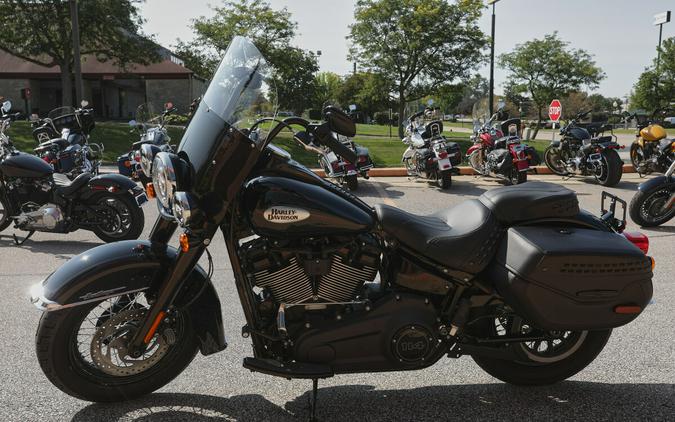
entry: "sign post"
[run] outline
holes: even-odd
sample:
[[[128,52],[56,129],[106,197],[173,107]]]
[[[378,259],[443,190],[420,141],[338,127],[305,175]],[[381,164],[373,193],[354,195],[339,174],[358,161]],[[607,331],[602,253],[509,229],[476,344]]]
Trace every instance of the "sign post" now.
[[[671,18],[671,11],[667,11],[654,15],[654,26],[659,25],[659,36],[657,52],[657,60],[655,73],[656,75],[655,92],[657,100],[659,100],[659,92],[658,88],[659,80],[659,71],[661,46],[662,38],[662,34],[663,24],[670,22]]]
[[[560,100],[555,99],[550,102],[548,114],[551,121],[553,122],[552,127],[553,131],[552,136],[552,140],[555,140],[555,134],[556,124],[562,116],[562,106]]]

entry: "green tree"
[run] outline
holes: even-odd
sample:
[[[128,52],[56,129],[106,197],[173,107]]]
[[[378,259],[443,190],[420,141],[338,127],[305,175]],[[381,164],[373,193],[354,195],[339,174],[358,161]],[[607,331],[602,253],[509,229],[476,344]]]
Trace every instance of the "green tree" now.
[[[201,17],[193,21],[193,28],[196,38],[190,42],[179,42],[177,48],[179,55],[186,60],[186,65],[191,66],[208,76],[212,74],[232,39],[236,36],[245,36],[252,40],[273,68],[280,107],[298,113],[310,106],[315,92],[314,75],[318,70],[317,60],[314,54],[295,47],[289,46],[296,33],[297,25],[286,8],[275,11],[266,0],[223,1],[222,6],[213,8],[214,14],[211,18]]]
[[[344,79],[341,89],[338,91],[337,98],[343,107],[353,104],[357,105],[357,110],[364,113],[372,118],[375,112],[388,110],[391,105],[390,100],[391,83],[378,74],[370,72],[359,72],[354,74],[351,74]]]
[[[661,60],[657,76],[656,69],[656,58],[652,67],[646,68],[635,85],[630,100],[630,104],[632,108],[640,108],[651,111],[666,106],[675,101],[675,36],[664,41],[661,48]]]
[[[476,67],[483,59],[480,52],[487,40],[476,24],[481,12],[482,2],[478,0],[461,0],[455,3],[444,0],[357,0],[354,14],[355,23],[351,25],[349,38],[352,43],[349,58],[363,67],[381,75],[384,79],[390,81],[398,104],[399,132],[401,136],[406,103],[433,93],[437,87],[468,75],[470,69]]]
[[[25,60],[48,67],[60,66],[63,105],[72,105],[74,55],[72,47],[72,28],[68,1],[60,0],[3,0],[0,4],[0,27],[2,31],[0,38],[0,49]],[[123,67],[130,63],[146,64],[159,60],[156,43],[141,35],[140,27],[143,22],[137,6],[142,1],[134,0],[89,0],[78,2],[79,10],[81,55],[95,55],[98,60],[103,61],[111,60]]]
[[[538,123],[532,138],[536,137],[539,125],[543,119],[543,112],[552,99],[566,97],[571,91],[578,91],[585,86],[591,88],[596,87],[605,76],[601,69],[597,67],[591,55],[582,49],[572,49],[568,47],[569,43],[559,39],[557,32],[545,35],[543,39],[536,39],[517,45],[511,53],[502,54],[499,58],[499,65],[510,72],[506,84],[510,92],[528,93],[537,113]]]
[[[321,72],[315,75],[315,81],[316,91],[314,101],[314,108],[319,109],[326,103],[332,101],[337,101],[338,95],[343,83],[339,75],[332,72]]]

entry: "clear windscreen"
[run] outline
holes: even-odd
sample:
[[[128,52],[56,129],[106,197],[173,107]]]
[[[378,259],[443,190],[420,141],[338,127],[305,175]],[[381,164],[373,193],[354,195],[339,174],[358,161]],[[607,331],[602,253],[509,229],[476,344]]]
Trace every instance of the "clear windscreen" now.
[[[160,114],[156,111],[154,106],[150,103],[146,103],[138,106],[136,110],[135,117],[136,122],[140,124],[149,125],[154,124],[158,124]]]
[[[490,116],[488,111],[489,105],[488,98],[481,98],[473,105],[472,112],[472,119],[474,123],[481,125],[489,120]]]
[[[75,109],[73,107],[67,106],[65,107],[61,107],[51,110],[48,115],[48,118],[52,119],[56,119],[65,116],[72,115],[75,113]]]

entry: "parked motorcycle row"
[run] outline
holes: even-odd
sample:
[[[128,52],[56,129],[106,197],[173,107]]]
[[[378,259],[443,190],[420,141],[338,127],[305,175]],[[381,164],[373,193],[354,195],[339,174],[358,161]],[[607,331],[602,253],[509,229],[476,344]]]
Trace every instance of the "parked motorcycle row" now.
[[[355,124],[336,107],[325,107],[320,123],[293,116],[282,120],[258,115],[260,108],[273,108],[274,94],[265,58],[247,38],[233,38],[178,147],[167,151],[149,143],[141,146],[141,163],[151,163],[142,173],[151,178],[147,193],[155,197],[160,214],[148,239],[104,244],[78,255],[31,289],[32,302],[43,312],[35,337],[38,362],[49,380],[66,394],[98,403],[131,400],[164,387],[189,365],[198,351],[207,356],[227,349],[221,305],[209,271],[200,268],[199,261],[222,231],[244,317],[240,334],[251,342],[252,350],[243,359],[244,368],[279,378],[312,380],[311,413],[314,418],[319,380],[339,374],[423,369],[443,359],[469,355],[484,371],[508,383],[533,386],[553,383],[572,377],[596,359],[615,328],[630,323],[642,313],[652,297],[653,259],[649,257],[647,236],[626,233],[621,200],[604,193],[600,216],[580,209],[576,193],[559,185],[534,181],[493,189],[458,205],[421,217],[387,205],[370,206],[304,167],[273,143],[282,130],[292,130],[294,142],[307,149],[334,152],[335,158],[319,152],[332,171],[334,162],[359,163],[359,150],[343,139],[355,136]],[[442,125],[415,121],[423,116],[411,116],[408,134],[410,174],[445,185],[444,178],[454,166],[456,149],[442,138]],[[491,139],[476,137],[476,165],[517,183],[535,159],[509,121],[501,136],[485,127]],[[16,153],[8,160],[23,160],[32,157]],[[27,176],[24,170],[9,176],[11,180]],[[178,233],[179,249],[168,245]]]

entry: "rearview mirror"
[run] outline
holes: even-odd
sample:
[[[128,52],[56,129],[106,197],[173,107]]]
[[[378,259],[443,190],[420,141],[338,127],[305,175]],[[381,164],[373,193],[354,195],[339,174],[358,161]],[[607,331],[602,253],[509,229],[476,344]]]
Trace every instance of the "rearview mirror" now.
[[[6,113],[7,113],[11,110],[12,106],[12,105],[11,101],[7,100],[3,102],[2,107],[2,111]]]
[[[503,100],[499,100],[498,105],[497,103],[498,109],[499,110],[500,110],[504,109],[505,105],[505,102]]]
[[[354,123],[349,116],[337,108],[332,106],[329,106],[324,109],[324,114],[329,126],[330,130],[344,136],[351,137],[355,136],[356,132],[356,128]]]
[[[172,102],[168,102],[166,103],[165,104],[165,110],[169,110],[173,108],[173,104]]]

